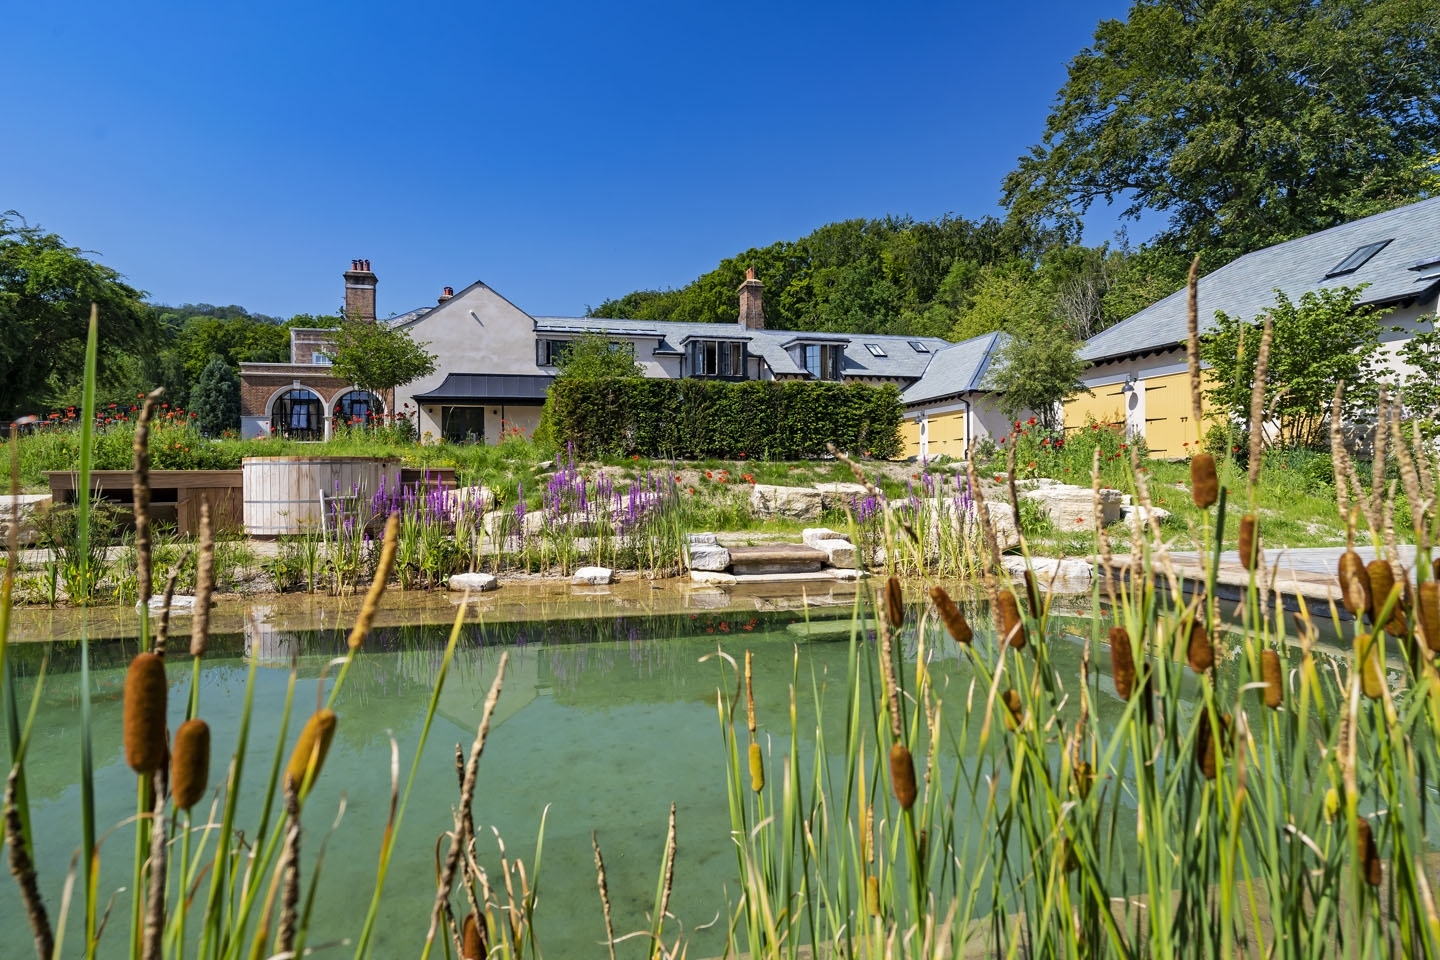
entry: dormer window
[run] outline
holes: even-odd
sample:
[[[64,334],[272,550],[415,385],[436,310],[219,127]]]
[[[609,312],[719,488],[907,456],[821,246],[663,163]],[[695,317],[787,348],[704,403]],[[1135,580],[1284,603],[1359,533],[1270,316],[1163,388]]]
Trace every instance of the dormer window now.
[[[686,345],[688,376],[730,379],[746,379],[746,362],[747,354],[744,341],[702,339],[690,339]]]
[[[1355,272],[1389,244],[1393,240],[1387,239],[1359,247],[1334,267],[1325,275],[1326,279]]]
[[[790,348],[790,353],[796,364],[804,369],[813,378],[821,380],[837,381],[842,379],[843,357],[843,344],[825,343],[801,343]]]

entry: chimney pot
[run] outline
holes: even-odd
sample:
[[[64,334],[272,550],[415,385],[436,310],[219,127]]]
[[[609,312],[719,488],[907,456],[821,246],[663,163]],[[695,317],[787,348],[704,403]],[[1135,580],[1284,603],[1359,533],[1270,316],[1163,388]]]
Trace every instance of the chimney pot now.
[[[378,280],[370,270],[369,260],[353,259],[351,270],[345,274],[345,300],[344,313],[347,318],[372,323],[376,322],[376,287]]]

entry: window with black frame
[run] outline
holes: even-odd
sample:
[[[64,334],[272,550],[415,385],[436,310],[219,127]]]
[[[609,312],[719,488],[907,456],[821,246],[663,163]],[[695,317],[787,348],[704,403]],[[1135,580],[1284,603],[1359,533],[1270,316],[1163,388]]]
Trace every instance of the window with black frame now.
[[[804,369],[814,377],[821,380],[841,380],[843,349],[839,344],[804,344],[797,359]]]
[[[322,416],[322,405],[319,396],[307,389],[296,388],[287,391],[277,398],[272,406],[271,434],[289,439],[306,441],[321,440],[324,436],[324,426]]]
[[[353,390],[342,395],[333,406],[332,415],[338,423],[353,426],[365,426],[384,417],[384,405],[375,394],[365,390]]]
[[[746,367],[747,353],[743,341],[691,340],[687,346],[689,375],[693,377],[708,377],[730,379],[746,379]]]

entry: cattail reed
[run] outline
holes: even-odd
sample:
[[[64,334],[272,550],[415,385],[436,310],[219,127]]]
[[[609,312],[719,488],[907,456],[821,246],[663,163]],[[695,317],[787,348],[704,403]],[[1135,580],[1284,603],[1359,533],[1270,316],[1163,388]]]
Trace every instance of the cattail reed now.
[[[761,746],[755,742],[750,742],[748,752],[749,770],[751,775],[752,791],[757,794],[763,791],[765,783],[765,774]]]
[[[1195,747],[1196,752],[1195,757],[1202,774],[1208,780],[1214,780],[1217,775],[1219,759],[1224,740],[1229,731],[1231,720],[1229,714],[1218,717],[1218,727],[1211,721],[1208,711],[1202,711]]]
[[[463,924],[462,945],[462,960],[484,960],[486,954],[483,938],[480,931],[480,925],[475,913],[471,911],[466,916]]]
[[[1206,451],[1193,455],[1190,465],[1192,499],[1198,509],[1207,509],[1218,501],[1219,485],[1214,456]]]
[[[1082,801],[1088,798],[1095,778],[1093,766],[1089,763],[1082,761],[1075,766],[1073,776],[1074,791]]]
[[[894,794],[903,809],[908,811],[912,808],[917,796],[916,776],[911,752],[904,744],[896,743],[890,748],[889,759]]]
[[[1371,590],[1371,599],[1370,618],[1372,625],[1377,625],[1378,618],[1394,591],[1396,584],[1392,566],[1385,559],[1378,559],[1369,563],[1366,568]],[[1399,636],[1406,632],[1406,623],[1400,600],[1397,598],[1384,629],[1392,635]]]
[[[1193,259],[1187,274],[1187,335],[1186,348],[1192,422],[1195,426],[1198,440],[1203,440],[1203,414],[1199,349],[1198,273],[1201,257],[1197,254]],[[1213,471],[1213,457],[1211,463]]]
[[[308,791],[307,776],[311,785],[318,777],[335,732],[337,717],[333,710],[322,708],[310,717],[302,731],[288,762],[285,775],[294,782],[302,800]]]
[[[1367,614],[1372,609],[1373,603],[1370,578],[1363,560],[1353,549],[1348,549],[1341,557],[1338,564],[1338,578],[1342,602],[1346,610],[1357,617]]]
[[[199,552],[197,560],[197,576],[194,609],[191,624],[192,628],[190,650],[191,656],[198,657],[205,653],[208,643],[210,611],[214,584],[214,555],[215,551],[210,509],[208,500],[202,497],[199,512]]]
[[[1246,513],[1240,520],[1238,540],[1238,548],[1240,563],[1248,571],[1253,571],[1260,565],[1259,540],[1256,515],[1252,513]]]
[[[866,877],[866,904],[869,915],[877,918],[881,916],[881,907],[879,883],[878,878],[873,874]]]
[[[1038,585],[1032,571],[1027,568],[1024,572],[1023,576],[1031,617],[1036,620],[1040,619],[1043,606],[1041,602]]]
[[[1018,730],[1022,722],[1024,713],[1022,701],[1017,691],[1012,688],[1005,691],[1002,696],[1003,701],[1006,708],[1005,720],[1008,728],[1013,731]]]
[[[1356,668],[1360,674],[1362,694],[1371,699],[1381,699],[1384,691],[1384,674],[1381,660],[1379,636],[1359,632],[1355,637],[1354,643],[1356,660]]]
[[[902,588],[899,579],[893,576],[887,579],[885,605],[885,614],[892,628],[898,629],[904,625],[905,614]]]
[[[1417,589],[1416,617],[1421,635],[1428,648],[1433,652],[1440,652],[1440,582],[1432,580],[1420,584]]]
[[[931,597],[942,622],[952,638],[961,645],[970,645],[973,640],[973,632],[960,609],[943,588],[937,585],[931,589]]]
[[[205,720],[193,719],[182,724],[174,734],[174,745],[171,761],[171,791],[177,809],[190,810],[204,795],[208,782],[210,751],[210,732]]]
[[[148,775],[159,769],[167,759],[167,733],[166,729],[167,685],[162,657],[147,652],[135,655],[128,669],[124,688],[123,735],[127,763],[137,774]]]
[[[1357,825],[1356,848],[1366,882],[1373,887],[1378,887],[1382,881],[1382,864],[1371,825],[1367,817],[1358,817]]]
[[[1283,670],[1278,652],[1271,650],[1264,650],[1261,654],[1262,677],[1265,684],[1263,695],[1265,705],[1272,709],[1278,709],[1283,703]]]
[[[368,635],[393,567],[399,532],[399,514],[392,513],[386,524],[381,552],[374,576],[355,624],[348,638],[348,645],[351,650],[360,648]]]
[[[998,596],[1002,634],[999,642],[1021,649],[1025,647],[1027,642],[1026,631],[1015,594],[1009,590],[1004,590]]]
[[[1187,661],[1192,670],[1198,673],[1204,673],[1212,668],[1214,663],[1214,648],[1205,626],[1199,618],[1199,610],[1192,622],[1187,644]]]
[[[1132,697],[1136,672],[1131,639],[1125,627],[1116,625],[1110,628],[1109,635],[1112,669],[1112,676],[1117,693],[1121,698],[1128,701]]]
[[[138,597],[141,605],[147,605],[153,591],[150,528],[149,445],[149,422],[159,397],[163,394],[163,387],[156,389],[146,396],[137,417],[132,446],[133,458],[132,488],[135,523],[135,553]]]
[[[747,727],[752,739],[757,731],[756,714],[753,693],[753,651],[746,649],[744,664],[744,676],[746,699]]]

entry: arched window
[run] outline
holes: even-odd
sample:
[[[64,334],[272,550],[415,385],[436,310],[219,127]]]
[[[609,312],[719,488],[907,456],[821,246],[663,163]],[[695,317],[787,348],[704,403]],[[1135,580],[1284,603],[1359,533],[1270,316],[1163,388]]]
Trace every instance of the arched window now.
[[[272,407],[271,422],[271,435],[300,440],[322,440],[324,435],[324,426],[322,418],[323,407],[320,398],[313,392],[304,388],[293,388],[276,398]]]
[[[367,390],[353,390],[342,395],[336,400],[331,414],[338,423],[349,425],[364,426],[384,416],[384,406],[377,396]]]

